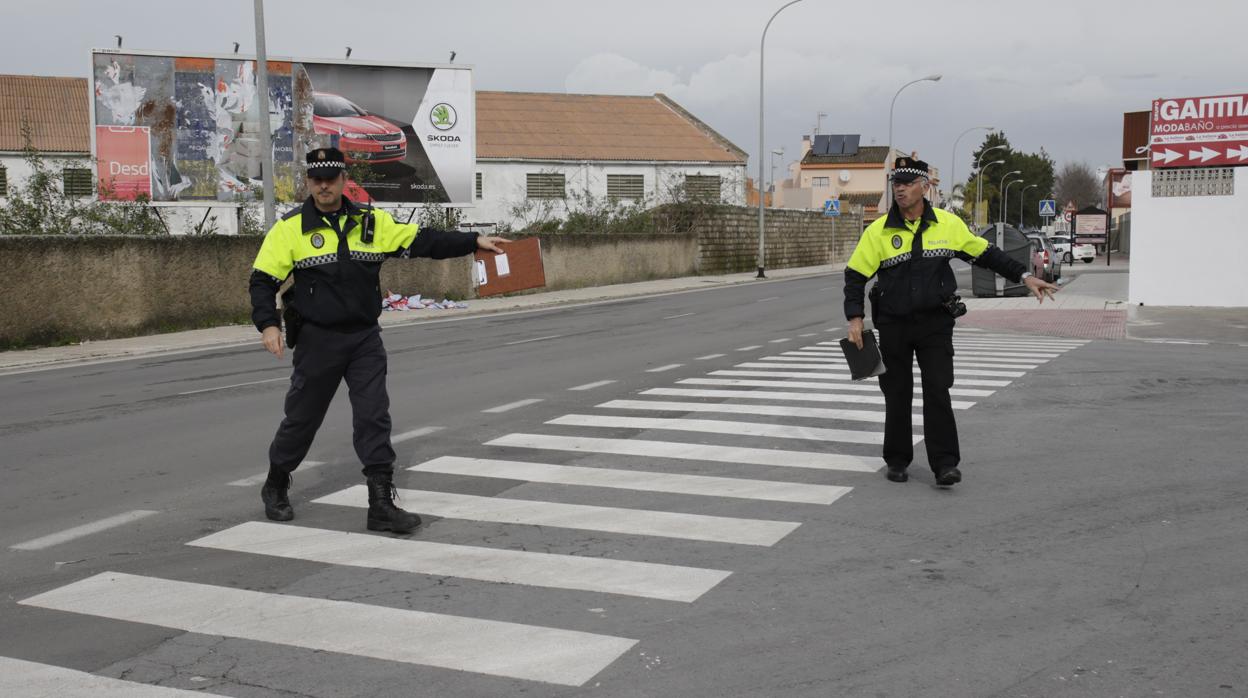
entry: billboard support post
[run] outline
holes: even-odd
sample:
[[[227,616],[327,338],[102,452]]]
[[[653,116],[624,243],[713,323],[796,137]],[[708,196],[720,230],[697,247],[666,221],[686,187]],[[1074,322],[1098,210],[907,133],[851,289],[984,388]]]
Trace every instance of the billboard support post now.
[[[266,231],[272,228],[275,223],[275,209],[274,180],[276,173],[274,168],[269,103],[270,99],[268,79],[268,71],[263,14],[263,0],[254,0],[257,61],[257,99],[259,103],[255,106],[259,112],[259,138],[261,154],[261,171]]]

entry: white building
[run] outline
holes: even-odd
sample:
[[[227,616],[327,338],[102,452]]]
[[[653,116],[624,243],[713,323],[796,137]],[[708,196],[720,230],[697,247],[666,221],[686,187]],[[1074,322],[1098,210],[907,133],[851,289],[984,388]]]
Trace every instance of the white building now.
[[[646,206],[691,199],[745,206],[746,153],[661,93],[650,96],[623,96],[479,91],[476,100],[477,136],[477,164],[474,208],[465,212],[465,219],[514,227],[568,216],[569,212],[600,206],[609,201]]]
[[[23,152],[27,144],[39,151],[45,163],[58,177],[65,191],[87,197],[92,195],[93,175],[90,155],[88,86],[85,79],[75,78],[16,75],[0,75],[0,199],[7,199],[10,191],[24,183],[31,173]]]

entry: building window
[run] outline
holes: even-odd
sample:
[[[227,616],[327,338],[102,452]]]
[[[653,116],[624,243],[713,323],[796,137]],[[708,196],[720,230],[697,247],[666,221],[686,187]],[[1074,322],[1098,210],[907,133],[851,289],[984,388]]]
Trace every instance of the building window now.
[[[830,186],[830,177],[813,177],[812,180],[812,187],[816,188],[825,187],[825,188]]]
[[[475,174],[475,198],[479,200],[482,199],[483,185],[483,175],[480,171]]]
[[[721,203],[721,178],[717,176],[695,175],[685,175],[685,192],[689,200],[707,203]]]
[[[7,170],[4,166],[0,165],[0,197],[7,197]]]
[[[607,174],[607,196],[611,199],[644,199],[644,175]]]
[[[566,199],[566,186],[565,175],[561,173],[527,173],[526,178],[526,195],[528,199]]]
[[[64,168],[62,172],[63,187],[64,195],[72,197],[87,197],[94,194],[92,172],[89,168]]]

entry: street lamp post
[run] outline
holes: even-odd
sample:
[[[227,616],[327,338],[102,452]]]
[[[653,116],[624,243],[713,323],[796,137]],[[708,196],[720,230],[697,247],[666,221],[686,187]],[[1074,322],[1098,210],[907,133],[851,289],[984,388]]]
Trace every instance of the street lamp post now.
[[[1024,213],[1024,200],[1025,194],[1028,189],[1034,188],[1040,186],[1037,184],[1031,184],[1026,186],[1021,190],[1020,195],[1019,218],[1019,230],[1021,231],[1024,223],[1023,219]]]
[[[1005,160],[999,160],[993,161],[980,168],[980,161],[986,155],[995,150],[1001,150],[1006,145],[996,145],[983,150],[975,160],[975,171],[977,172],[975,182],[975,218],[972,222],[973,225],[980,225],[980,200],[984,198],[982,197],[983,185],[983,167],[990,167],[997,164],[997,162],[1005,162]]]
[[[275,225],[275,191],[274,186],[275,174],[273,166],[268,78],[268,72],[263,11],[263,0],[254,0],[254,25],[256,36],[257,89],[258,93],[253,106],[259,113],[259,144],[261,155],[262,191],[266,231]]]
[[[760,41],[760,74],[759,97],[759,118],[758,181],[763,183],[764,173],[764,164],[762,155],[766,150],[764,140],[764,76],[765,38],[771,23],[781,11],[803,0],[791,0],[775,11],[765,25]],[[765,210],[763,196],[760,188],[758,211],[759,226],[757,264],[757,278],[765,278]]]
[[[957,147],[960,141],[964,136],[972,131],[984,129],[992,131],[996,127],[988,126],[976,126],[963,131],[955,140],[951,156],[951,175],[949,180],[951,184],[950,189],[950,199],[957,183],[956,172],[956,165],[957,161],[956,154]]]
[[[1018,179],[1010,180],[1009,182],[1004,184],[1004,188],[1002,192],[1002,200],[1001,223],[1004,225],[1007,219],[1008,205],[1008,189],[1015,183],[1021,183],[1025,181],[1024,179],[1020,178]]]
[[[1005,180],[1009,177],[1014,175],[1021,174],[1021,170],[1014,170],[1016,171],[1009,172],[1003,175],[1000,182],[998,190],[1001,192],[1006,185]],[[1002,198],[1003,208],[1004,212],[1004,194]],[[1002,214],[1001,222],[1004,222],[1004,217]]]
[[[783,156],[784,154],[784,148],[770,150],[771,159],[770,157],[770,168],[771,188],[774,188],[774,171],[775,169],[774,156],[778,155]],[[773,192],[773,206],[775,205],[774,194]]]
[[[888,149],[885,160],[886,178],[893,159],[893,118],[895,103],[898,97],[902,91],[911,85],[925,81],[930,81],[935,82],[941,80],[942,74],[933,74],[909,82],[901,86],[895,94],[890,105],[888,140]],[[891,186],[886,186],[886,204],[888,208],[891,208],[893,197]]]

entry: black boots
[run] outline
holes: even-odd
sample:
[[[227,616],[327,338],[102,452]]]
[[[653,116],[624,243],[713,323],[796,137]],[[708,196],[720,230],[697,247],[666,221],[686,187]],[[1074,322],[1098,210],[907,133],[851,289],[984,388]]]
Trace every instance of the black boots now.
[[[948,467],[942,469],[936,473],[935,481],[937,486],[944,488],[950,487],[960,482],[962,478],[961,474],[957,467]]]
[[[905,466],[897,466],[889,465],[887,468],[886,478],[890,481],[900,483],[908,482],[908,476]]]
[[[367,518],[367,529],[373,531],[389,531],[402,534],[410,533],[421,524],[420,516],[405,511],[395,505],[396,490],[393,484],[392,473],[368,474],[367,481],[369,504]]]
[[[261,497],[264,504],[265,514],[268,519],[275,521],[290,521],[295,517],[289,500],[288,493],[292,479],[290,473],[280,472],[270,468],[269,474],[261,491]]]

